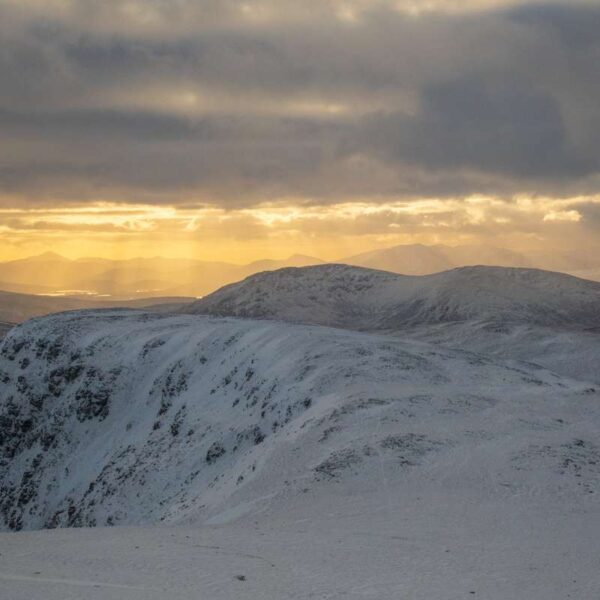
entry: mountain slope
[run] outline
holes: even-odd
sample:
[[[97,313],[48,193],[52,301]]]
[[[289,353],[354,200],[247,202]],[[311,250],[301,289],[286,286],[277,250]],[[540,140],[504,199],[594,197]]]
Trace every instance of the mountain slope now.
[[[374,330],[389,330],[414,325],[472,320],[490,320],[503,322],[587,328],[600,327],[600,284],[561,274],[531,269],[516,269],[496,267],[466,267],[428,276],[403,276],[386,272],[342,265],[325,265],[298,269],[287,269],[254,275],[236,284],[230,285],[183,308],[186,313],[278,319],[295,322]]]
[[[244,320],[170,316],[122,311],[63,313],[30,321],[12,330],[0,345],[0,517],[3,527],[16,529],[64,526],[195,521],[223,522],[262,510],[331,502],[331,496],[424,486],[437,495],[467,494],[473,501],[507,492],[525,495],[543,485],[549,504],[563,497],[586,505],[588,492],[600,491],[600,450],[593,436],[600,424],[599,396],[593,389],[530,366],[502,365],[468,353],[437,349],[426,344],[333,329]]]

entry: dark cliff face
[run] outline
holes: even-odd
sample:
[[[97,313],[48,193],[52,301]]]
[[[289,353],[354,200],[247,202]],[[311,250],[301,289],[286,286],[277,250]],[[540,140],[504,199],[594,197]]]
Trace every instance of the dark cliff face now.
[[[131,499],[164,466],[186,472],[180,463],[187,463],[187,486],[195,479],[203,480],[202,487],[216,486],[213,465],[226,456],[237,457],[259,444],[310,406],[305,397],[296,397],[280,384],[277,375],[265,376],[251,357],[235,359],[239,334],[235,326],[226,327],[210,340],[200,338],[197,344],[181,353],[172,333],[185,333],[181,325],[144,332],[147,316],[132,318],[142,331],[134,341],[118,330],[128,318],[98,317],[99,325],[113,325],[112,332],[93,331],[93,340],[82,341],[79,336],[94,317],[72,315],[49,318],[48,328],[41,323],[24,326],[4,341],[0,351],[0,463],[3,484],[0,490],[0,516],[7,528],[97,525],[131,519]],[[160,507],[169,492],[162,491],[161,500],[152,499],[148,512],[164,514]],[[186,485],[179,481],[179,493],[185,494]],[[97,445],[97,455],[87,445]]]

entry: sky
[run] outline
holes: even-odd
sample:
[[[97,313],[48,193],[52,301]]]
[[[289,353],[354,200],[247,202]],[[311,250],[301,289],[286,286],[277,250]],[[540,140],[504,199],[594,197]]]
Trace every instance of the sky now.
[[[303,253],[329,260],[370,249],[404,243],[488,244],[521,250],[600,252],[600,1],[421,0],[0,0],[0,259],[12,259],[52,250],[73,258],[92,255],[119,258],[156,255],[240,262]]]

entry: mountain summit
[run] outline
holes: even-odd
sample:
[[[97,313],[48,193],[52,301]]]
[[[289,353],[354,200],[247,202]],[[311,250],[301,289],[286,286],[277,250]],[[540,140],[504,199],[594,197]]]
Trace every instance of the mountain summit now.
[[[289,268],[253,275],[238,283],[230,285],[183,308],[186,313],[273,319],[362,330],[388,330],[423,324],[456,322],[472,320],[588,328],[600,326],[600,284],[566,275],[543,270],[480,266],[459,268],[427,276],[404,276],[387,272],[344,265],[333,264],[302,268]]]

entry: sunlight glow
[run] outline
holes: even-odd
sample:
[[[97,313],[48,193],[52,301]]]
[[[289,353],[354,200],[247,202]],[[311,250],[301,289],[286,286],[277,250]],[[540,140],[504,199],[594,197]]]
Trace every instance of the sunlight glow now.
[[[580,222],[581,214],[576,207],[583,204],[600,205],[600,198],[595,196],[560,199],[523,196],[508,199],[478,195],[465,198],[429,198],[412,201],[401,200],[384,202],[367,199],[326,205],[304,206],[295,198],[261,204],[253,208],[225,209],[210,205],[194,207],[138,204],[119,204],[101,201],[84,205],[0,209],[0,259],[14,258],[50,250],[75,258],[92,254],[106,258],[162,255],[176,257],[219,259],[240,263],[259,258],[282,258],[295,253],[304,253],[332,261],[348,252],[358,252],[400,243],[477,243],[499,235],[515,244],[532,239],[542,240]]]

